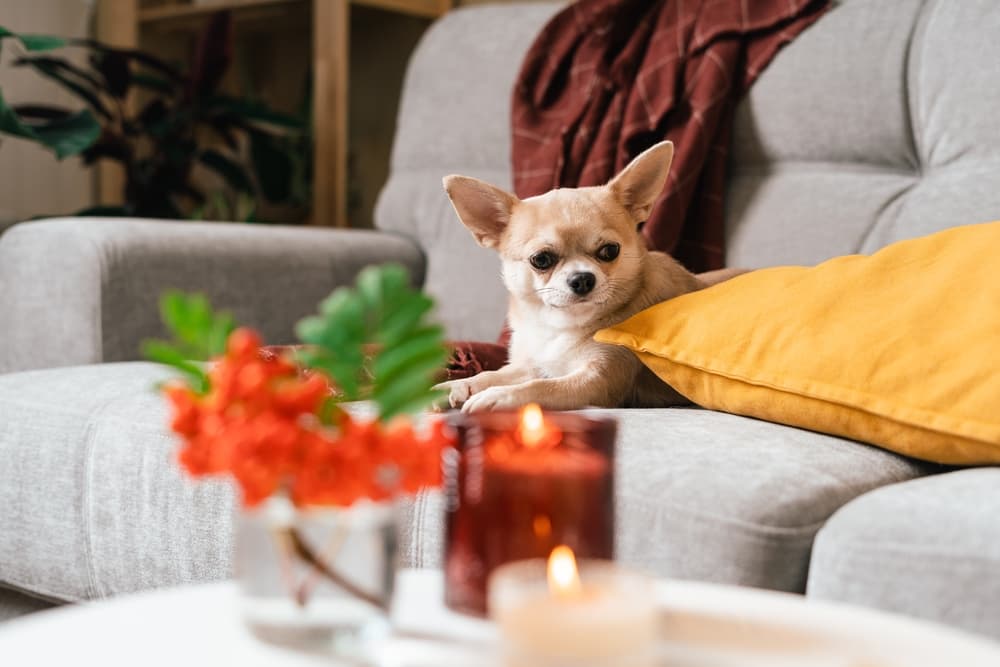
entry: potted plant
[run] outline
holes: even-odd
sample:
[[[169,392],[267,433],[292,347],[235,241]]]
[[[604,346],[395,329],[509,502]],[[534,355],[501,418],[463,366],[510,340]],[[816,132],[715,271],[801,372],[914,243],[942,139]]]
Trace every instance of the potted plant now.
[[[360,635],[370,639],[374,629],[384,628],[396,560],[392,500],[441,483],[441,456],[452,441],[443,422],[431,418],[418,425],[411,416],[439,398],[431,388],[447,357],[440,326],[427,321],[433,300],[410,287],[405,269],[387,264],[362,271],[354,288],[338,288],[321,305],[318,314],[301,321],[296,329],[304,347],[277,352],[266,350],[252,330],[235,328],[230,315],[213,312],[204,297],[168,293],[160,304],[173,341],[148,341],[143,347],[147,358],[174,366],[182,377],[161,387],[173,408],[172,429],[181,439],[178,462],[193,477],[224,475],[234,480],[242,495],[244,509],[238,520],[236,565],[242,589],[245,617],[256,634],[276,641],[329,646],[333,639],[342,650]],[[208,367],[191,359],[212,358]]]
[[[9,104],[0,92],[0,132],[33,141],[53,151],[59,159],[79,155],[87,165],[103,159],[121,164],[125,177],[122,206],[89,208],[77,215],[115,215],[160,218],[196,217],[212,206],[218,213],[245,209],[244,218],[253,219],[257,205],[238,207],[235,202],[220,208],[218,191],[206,191],[197,181],[198,168],[217,173],[233,193],[232,201],[281,203],[291,198],[293,161],[286,147],[293,145],[289,138],[306,135],[303,117],[274,111],[263,104],[228,95],[219,89],[233,55],[233,28],[229,11],[213,14],[197,42],[186,72],[144,51],[111,47],[93,39],[66,39],[54,36],[18,34],[0,26],[0,44],[13,41],[23,52],[12,65],[30,68],[57,84],[85,104],[81,111],[40,104]],[[83,50],[87,56],[85,66],[60,55],[67,50]]]

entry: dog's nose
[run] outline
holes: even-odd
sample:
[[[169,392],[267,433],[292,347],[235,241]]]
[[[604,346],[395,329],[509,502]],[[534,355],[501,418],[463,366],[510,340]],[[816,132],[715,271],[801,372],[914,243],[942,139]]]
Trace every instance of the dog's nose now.
[[[578,295],[585,295],[592,291],[596,282],[595,274],[588,272],[580,272],[574,274],[569,278],[568,283],[571,290]]]

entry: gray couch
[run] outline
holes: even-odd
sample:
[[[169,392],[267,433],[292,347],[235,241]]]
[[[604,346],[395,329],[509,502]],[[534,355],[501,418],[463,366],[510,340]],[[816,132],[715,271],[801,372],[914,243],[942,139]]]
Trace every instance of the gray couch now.
[[[454,338],[492,339],[501,325],[505,300],[494,255],[476,247],[454,216],[440,186],[441,175],[457,171],[509,186],[509,92],[521,56],[555,4],[470,8],[451,13],[430,30],[413,57],[407,77],[389,178],[377,208],[378,233],[159,222],[62,219],[19,225],[0,238],[0,545],[0,585],[8,589],[0,608],[12,613],[40,606],[36,599],[75,601],[229,575],[233,492],[226,484],[186,481],[172,461],[175,444],[165,429],[165,405],[148,389],[165,371],[135,360],[139,339],[158,334],[155,298],[164,287],[201,288],[276,343],[291,341],[290,323],[313,309],[320,297],[371,261],[401,260],[440,302],[440,315]],[[689,409],[619,411],[618,554],[622,560],[662,575],[764,587],[898,611],[1000,637],[1000,469],[947,470],[834,437],[710,411]],[[816,262],[838,254],[872,251],[887,243],[950,226],[1000,217],[1000,5],[993,0],[852,0],[840,3],[778,56],[738,109],[728,195],[728,262],[742,267]],[[440,563],[441,498],[429,493],[408,510],[404,558],[415,566]]]

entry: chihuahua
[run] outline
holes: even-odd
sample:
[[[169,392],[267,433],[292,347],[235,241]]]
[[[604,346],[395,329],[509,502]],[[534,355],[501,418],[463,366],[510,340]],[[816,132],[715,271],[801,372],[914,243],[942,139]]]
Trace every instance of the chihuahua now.
[[[659,407],[684,403],[684,398],[644,367],[631,350],[594,341],[594,334],[664,300],[708,286],[737,275],[741,270],[727,269],[694,275],[665,253],[648,250],[639,230],[666,182],[674,152],[672,143],[666,140],[644,151],[604,186],[558,189],[522,200],[501,189],[473,178],[451,175],[444,178],[444,187],[460,219],[481,246],[496,249],[502,261],[502,278],[510,294],[508,322],[512,332],[507,366],[437,386],[447,392],[450,405],[468,412],[512,408],[535,402],[548,409],[573,409],[585,407]]]

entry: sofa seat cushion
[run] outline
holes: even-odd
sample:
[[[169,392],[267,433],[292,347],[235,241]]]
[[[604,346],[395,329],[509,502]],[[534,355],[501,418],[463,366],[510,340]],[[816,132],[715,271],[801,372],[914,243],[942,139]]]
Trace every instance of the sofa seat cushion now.
[[[820,598],[859,604],[937,621],[1000,638],[1000,508],[1000,467],[963,470],[884,487],[850,502],[834,514],[817,536],[808,582],[808,594]]]
[[[229,574],[234,491],[225,482],[196,482],[185,478],[175,462],[176,443],[167,430],[167,406],[152,388],[171,372],[151,363],[122,363],[6,374],[0,376],[0,583],[41,595],[68,601],[97,598],[124,592],[222,578]]]
[[[812,542],[817,531],[840,506],[872,489],[937,471],[936,467],[843,439],[732,415],[693,408],[680,409],[599,411],[617,417],[621,423],[616,458],[617,525],[616,548],[617,558],[658,575],[748,585],[797,592],[804,592]],[[426,494],[416,500],[404,539],[404,559],[414,566],[440,566],[443,508],[440,494]]]
[[[0,575],[0,584],[61,600],[91,599],[136,590],[223,578],[230,574],[234,490],[225,482],[188,480],[175,463],[176,442],[167,431],[167,407],[151,388],[170,372],[150,363],[124,363],[0,375]],[[693,409],[607,411],[621,422],[617,471],[619,527],[617,550],[622,560],[658,574],[804,591],[809,554],[816,531],[842,505],[872,488],[925,475],[937,468],[845,440],[740,417]],[[419,497],[408,523],[404,561],[424,566],[440,564],[442,503],[436,494]]]

